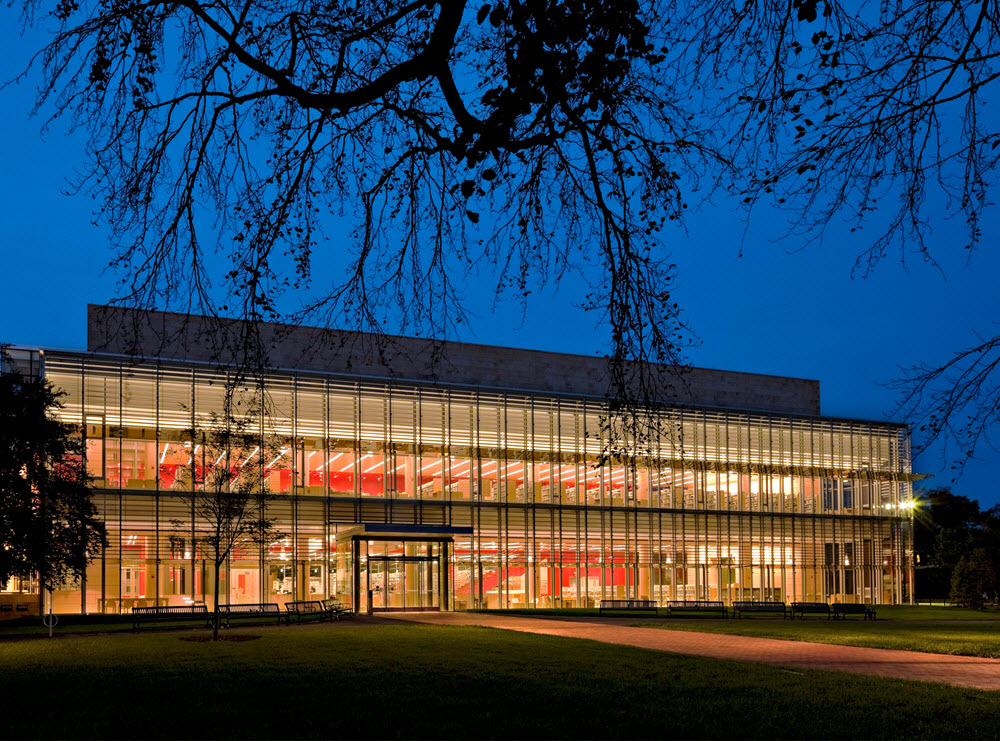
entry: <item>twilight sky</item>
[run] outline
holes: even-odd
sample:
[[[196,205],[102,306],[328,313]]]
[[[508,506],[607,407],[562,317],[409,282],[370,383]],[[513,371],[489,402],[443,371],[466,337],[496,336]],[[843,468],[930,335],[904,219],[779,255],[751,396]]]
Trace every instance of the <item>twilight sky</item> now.
[[[693,212],[685,228],[665,237],[680,274],[675,294],[701,343],[686,354],[695,366],[819,379],[824,415],[879,420],[906,421],[892,415],[898,394],[882,385],[898,375],[898,366],[945,361],[951,352],[975,343],[977,332],[995,335],[1000,303],[995,285],[1000,266],[995,237],[1000,219],[995,210],[983,219],[983,248],[967,263],[961,223],[937,223],[932,244],[941,269],[914,259],[904,265],[890,256],[870,278],[850,278],[851,267],[875,229],[853,234],[842,224],[832,224],[823,246],[780,239],[786,215],[759,211],[748,228],[727,200],[719,198]],[[0,298],[0,342],[77,349],[85,348],[85,304],[105,302],[114,296],[115,276],[101,272],[109,260],[106,228],[93,225],[94,202],[86,195],[68,196],[71,180],[84,161],[84,137],[68,134],[61,124],[42,135],[43,118],[28,118],[37,80],[31,77],[19,85],[0,89],[0,133],[6,145],[0,152],[0,245],[5,273]],[[606,336],[594,331],[593,320],[574,307],[573,288],[533,298],[523,319],[514,306],[493,315],[485,299],[462,340],[590,355],[605,351]],[[987,507],[1000,503],[1000,493],[989,471],[1000,465],[1000,454],[984,448],[952,488]],[[7,8],[0,24],[0,82],[10,80],[24,68],[39,39],[17,35],[14,12]],[[936,475],[924,487],[951,484],[950,470],[939,449],[932,449],[915,459],[914,471]],[[483,296],[473,277],[467,287],[469,297]]]

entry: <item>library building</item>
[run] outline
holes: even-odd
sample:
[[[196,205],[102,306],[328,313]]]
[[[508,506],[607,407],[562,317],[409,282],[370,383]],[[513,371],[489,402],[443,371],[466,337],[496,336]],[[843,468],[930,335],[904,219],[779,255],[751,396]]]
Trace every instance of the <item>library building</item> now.
[[[215,466],[257,466],[278,539],[237,542],[223,567],[218,589],[221,603],[276,603],[332,597],[356,612],[488,608],[594,607],[609,599],[761,601],[896,604],[913,600],[911,469],[908,429],[900,424],[821,416],[819,381],[686,367],[669,402],[649,411],[658,420],[640,444],[610,439],[607,363],[603,358],[412,338],[377,338],[361,333],[274,324],[259,327],[269,366],[253,421],[260,443],[221,452],[210,442],[235,371],[226,351],[249,327],[240,321],[89,306],[87,351],[16,346],[8,351],[16,369],[45,376],[63,395],[58,415],[81,435],[96,505],[107,527],[108,545],[88,566],[84,580],[53,591],[52,608],[59,613],[128,613],[133,607],[213,604],[216,579],[195,502]],[[32,580],[0,584],[4,605],[42,604]]]

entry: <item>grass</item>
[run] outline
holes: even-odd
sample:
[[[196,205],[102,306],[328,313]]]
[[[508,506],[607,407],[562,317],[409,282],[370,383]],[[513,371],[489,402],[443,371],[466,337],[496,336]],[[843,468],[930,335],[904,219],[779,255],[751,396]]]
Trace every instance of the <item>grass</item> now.
[[[979,621],[1000,620],[1000,610],[994,608],[983,610],[972,610],[962,607],[933,607],[925,605],[877,605],[879,620],[974,620]],[[497,615],[528,615],[544,617],[617,617],[650,618],[656,617],[653,613],[635,610],[599,610],[595,607],[576,607],[536,608],[529,607],[507,610],[472,610],[468,612],[479,612]],[[666,608],[660,608],[658,617],[666,617]],[[691,619],[699,619],[695,616]]]
[[[89,615],[67,614],[58,616],[58,622],[53,631],[55,635],[73,634],[129,632],[133,629],[133,623],[131,614],[116,615],[94,614]],[[0,639],[19,637],[39,637],[48,635],[48,628],[44,626],[40,617],[32,616],[0,621]],[[170,623],[159,626],[155,625],[151,626],[152,631],[162,627],[171,628],[179,627],[179,623]],[[204,624],[205,618],[201,618],[192,621],[187,627]]]
[[[515,609],[478,609],[470,610],[468,612],[490,614],[544,616],[584,617],[604,615],[611,612],[600,613],[597,608],[517,608]],[[638,615],[634,612],[622,611],[615,611],[624,614]]]
[[[131,614],[116,615],[94,614],[88,615],[68,614],[58,616],[58,622],[53,631],[55,635],[130,632],[133,628],[133,619]],[[37,615],[0,621],[0,642],[5,638],[23,638],[48,636],[48,629]],[[152,632],[203,627],[212,616],[211,607],[205,616],[194,616],[186,620],[177,620],[159,623],[147,621],[142,624],[142,632]],[[269,614],[264,616],[245,616],[233,619],[234,624],[238,627],[249,625],[274,625],[277,617]]]
[[[55,634],[76,633],[100,633],[132,630],[132,615],[107,615],[101,614],[87,615],[69,614],[67,615],[58,615],[58,622],[54,629]],[[13,637],[47,636],[49,630],[43,624],[40,616],[22,617],[0,621],[0,638]]]
[[[738,620],[696,616],[672,619],[666,619],[662,610],[658,619],[651,614],[622,611],[605,611],[604,617],[628,617],[634,620],[633,627],[646,627],[794,640],[810,642],[996,658],[1000,658],[1000,610],[975,610],[956,607],[902,606],[877,606],[879,620],[870,623],[857,618],[840,621],[833,621],[815,617],[804,620],[784,620],[770,616],[755,616]],[[524,609],[503,611],[499,610],[488,611],[496,614],[574,617],[598,616],[597,609]]]
[[[978,621],[1000,621],[1000,610],[994,609],[975,610],[951,606],[893,605],[877,605],[876,609],[880,620],[884,619],[910,621],[943,620]],[[521,608],[519,609],[491,609],[471,610],[470,612],[494,614],[564,617],[595,617],[599,616],[654,617],[652,613],[623,610],[616,611],[610,610],[601,611],[597,608]],[[665,607],[660,609],[659,617],[664,617],[666,613]]]
[[[291,738],[342,737],[398,738],[459,737],[496,738],[745,738],[995,738],[1000,721],[998,694],[933,684],[688,657],[580,640],[478,628],[354,623],[249,631],[261,639],[213,644],[183,640],[192,633],[89,636],[58,640],[29,640],[0,642],[0,696],[5,697],[5,737]]]
[[[953,606],[895,605],[878,605],[876,608],[879,620],[912,621],[1000,621],[1000,610],[993,608],[978,610]]]
[[[878,606],[879,617],[895,620],[953,620],[1000,621],[1000,610],[970,610],[954,607],[898,606]],[[54,632],[60,634],[128,632],[133,628],[131,615],[115,615],[93,614],[89,615],[67,614],[58,616],[59,620]],[[625,617],[633,619],[653,618],[652,613],[638,613],[631,611],[605,611],[602,615],[597,608],[581,608],[537,609],[529,608],[509,610],[476,610],[470,611],[494,614],[545,616],[556,617]],[[46,636],[49,631],[37,616],[0,620],[0,640],[10,637]],[[168,630],[180,627],[175,622],[159,625],[149,625],[148,630]],[[200,618],[192,623],[201,623]]]
[[[861,620],[831,621],[822,619],[790,620],[758,618],[736,620],[706,620],[684,621],[678,620],[635,623],[634,627],[646,627],[792,640],[855,646],[984,657],[1000,658],[1000,621],[959,623],[937,622],[866,622]]]
[[[635,626],[793,640],[855,646],[996,658],[1000,658],[1000,610],[975,610],[953,607],[904,606],[878,606],[878,621],[869,622],[856,618],[840,621],[813,618],[789,620],[758,616],[735,620],[666,620],[636,622]]]

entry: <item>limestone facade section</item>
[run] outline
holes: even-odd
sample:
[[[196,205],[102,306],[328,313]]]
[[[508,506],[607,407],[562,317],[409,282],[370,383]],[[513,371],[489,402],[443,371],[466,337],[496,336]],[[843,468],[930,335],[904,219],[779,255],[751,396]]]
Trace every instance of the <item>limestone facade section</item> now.
[[[439,342],[420,338],[373,335],[359,332],[267,323],[261,323],[257,328],[267,367],[405,380],[439,384],[577,395],[605,398],[610,387],[605,358],[459,342]],[[247,322],[165,312],[151,312],[92,305],[88,307],[88,351],[130,356],[204,362],[225,365],[247,361],[232,349],[251,347],[254,328]],[[813,380],[690,367],[678,369],[660,367],[665,402],[686,405],[810,415],[820,415],[819,381]]]

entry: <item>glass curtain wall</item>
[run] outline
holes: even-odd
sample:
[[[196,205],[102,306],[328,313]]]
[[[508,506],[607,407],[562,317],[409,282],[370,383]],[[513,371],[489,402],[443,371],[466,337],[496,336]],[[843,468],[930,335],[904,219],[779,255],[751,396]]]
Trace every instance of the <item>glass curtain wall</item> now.
[[[259,430],[279,442],[263,464],[283,538],[273,543],[237,548],[227,562],[220,588],[223,602],[275,602],[331,596],[359,606],[352,579],[355,555],[338,549],[337,534],[362,523],[472,527],[473,535],[456,537],[447,562],[448,603],[456,607],[593,606],[605,598],[684,599],[765,599],[890,603],[910,600],[912,547],[909,523],[911,476],[907,432],[900,425],[685,408],[664,409],[662,434],[647,447],[607,460],[601,400],[411,385],[310,374],[277,374],[269,379]],[[44,355],[46,376],[65,393],[61,416],[79,427],[109,533],[109,547],[88,570],[85,585],[56,593],[56,609],[117,612],[137,605],[211,601],[211,563],[200,549],[192,492],[212,458],[198,434],[220,408],[227,378],[208,366],[174,363],[134,365],[99,355],[48,352]]]

